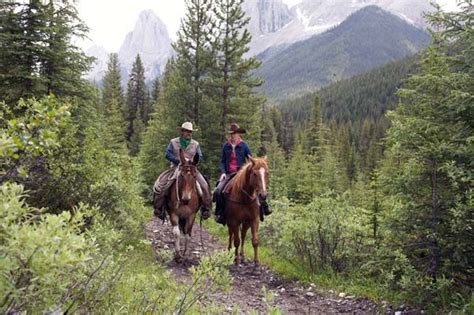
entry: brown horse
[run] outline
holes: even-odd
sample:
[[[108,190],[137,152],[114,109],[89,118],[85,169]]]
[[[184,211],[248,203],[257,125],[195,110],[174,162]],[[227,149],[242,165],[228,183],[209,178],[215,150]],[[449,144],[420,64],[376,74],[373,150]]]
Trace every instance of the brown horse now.
[[[170,221],[173,227],[173,233],[175,237],[175,242],[176,258],[179,259],[187,255],[193,226],[200,204],[200,199],[198,191],[200,188],[196,180],[197,170],[196,165],[191,161],[186,160],[182,151],[180,149],[180,163],[178,167],[177,174],[175,181],[170,188],[170,194],[167,200],[167,211],[170,217]],[[182,232],[185,237],[185,244],[183,256],[181,255],[180,244],[180,238]]]
[[[225,196],[226,200],[225,212],[229,235],[228,249],[231,250],[233,241],[235,248],[235,261],[238,265],[244,257],[244,243],[247,231],[250,227],[252,236],[252,243],[254,251],[254,263],[258,266],[258,250],[259,240],[258,236],[260,209],[260,205],[258,199],[259,194],[262,198],[266,198],[268,183],[268,167],[266,158],[254,158],[250,157],[249,162],[240,169],[226,190]],[[240,230],[242,242],[240,242],[239,232]],[[240,257],[239,254],[239,245],[240,247]]]

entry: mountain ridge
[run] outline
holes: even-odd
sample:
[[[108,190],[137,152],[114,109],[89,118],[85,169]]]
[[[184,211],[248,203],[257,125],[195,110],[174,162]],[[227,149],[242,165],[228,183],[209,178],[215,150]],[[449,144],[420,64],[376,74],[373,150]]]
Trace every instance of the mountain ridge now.
[[[315,35],[307,40],[297,42],[273,52],[269,50],[257,57],[263,61],[262,66],[255,72],[266,81],[262,88],[272,99],[280,99],[292,92],[299,92],[324,86],[336,81],[366,72],[378,66],[413,54],[426,46],[430,40],[429,34],[407,23],[398,17],[376,6],[367,6],[350,16],[341,24],[322,34]]]
[[[256,55],[270,48],[283,47],[309,38],[335,27],[344,21],[351,11],[376,3],[418,26],[422,25],[421,12],[429,7],[429,0],[398,0],[351,0],[348,5],[346,0],[305,0],[289,8],[282,0],[248,0],[243,3],[243,8],[251,18],[248,27],[253,37],[250,47],[249,56]],[[122,80],[126,81],[137,52],[141,55],[145,68],[146,79],[151,80],[160,75],[167,61],[174,53],[171,40],[166,26],[152,10],[143,10],[136,21],[134,29],[126,35],[118,52],[121,66]],[[96,48],[92,53],[87,52],[98,59],[94,67],[87,76],[89,80],[100,81],[106,69],[107,58],[103,57],[103,52],[98,53]]]

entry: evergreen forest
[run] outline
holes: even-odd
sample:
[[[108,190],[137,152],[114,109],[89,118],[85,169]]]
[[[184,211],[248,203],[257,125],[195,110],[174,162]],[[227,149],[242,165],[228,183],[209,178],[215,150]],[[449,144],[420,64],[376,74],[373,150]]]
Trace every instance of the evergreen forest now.
[[[76,39],[87,36],[88,28],[78,15],[76,0],[0,1],[0,310],[6,314],[67,313],[148,313],[153,314],[222,313],[206,295],[228,289],[232,281],[229,270],[234,258],[227,251],[203,258],[199,265],[191,267],[192,284],[178,283],[162,261],[172,260],[170,252],[155,253],[143,230],[154,214],[151,203],[152,185],[169,164],[164,155],[170,139],[178,136],[176,127],[189,120],[199,130],[192,135],[199,142],[205,158],[198,167],[213,185],[219,177],[218,165],[227,127],[235,121],[249,132],[243,136],[255,156],[267,156],[270,175],[269,201],[274,211],[260,226],[262,262],[286,278],[368,298],[380,306],[379,312],[389,312],[385,305],[405,305],[411,310],[432,313],[474,313],[474,239],[474,5],[472,0],[459,0],[457,12],[434,11],[425,17],[430,25],[431,44],[420,52],[366,72],[274,104],[261,90],[264,79],[257,74],[263,62],[247,54],[252,37],[246,27],[250,21],[242,9],[243,0],[185,0],[186,11],[173,46],[175,54],[160,77],[147,79],[139,53],[124,87],[117,53],[109,54],[107,69],[100,86],[83,79],[93,61],[76,45]],[[203,225],[220,238],[226,230],[210,220]]]

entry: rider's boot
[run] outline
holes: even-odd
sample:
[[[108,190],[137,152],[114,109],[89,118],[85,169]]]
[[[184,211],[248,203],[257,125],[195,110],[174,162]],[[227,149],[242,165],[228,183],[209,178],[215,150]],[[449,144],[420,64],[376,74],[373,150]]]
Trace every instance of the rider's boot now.
[[[201,213],[201,216],[203,220],[207,220],[211,215],[212,203],[206,202],[205,204],[203,200],[203,203],[200,209]]]
[[[272,213],[272,211],[266,199],[259,195],[260,210],[264,215],[268,215]]]
[[[221,193],[217,192],[215,192],[214,195],[216,202],[215,221],[220,224],[225,225],[226,223],[225,217],[224,214],[224,199]]]
[[[165,198],[164,196],[160,197],[156,197],[155,195],[153,206],[154,204],[154,215],[160,219],[163,220],[165,220],[166,216],[166,212],[164,208],[164,202]]]

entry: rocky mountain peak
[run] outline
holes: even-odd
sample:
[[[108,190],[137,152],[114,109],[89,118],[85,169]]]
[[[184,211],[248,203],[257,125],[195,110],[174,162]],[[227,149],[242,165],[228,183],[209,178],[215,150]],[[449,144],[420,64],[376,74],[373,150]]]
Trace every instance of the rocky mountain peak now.
[[[418,27],[422,27],[426,26],[423,15],[423,13],[431,10],[430,0],[304,0],[292,6],[290,10],[285,6],[286,10],[281,8],[282,3],[278,0],[247,0],[247,12],[255,22],[248,27],[255,39],[251,44],[251,54],[257,54],[271,47],[290,44],[310,37],[328,30],[338,25],[353,13],[367,6],[374,5],[379,7],[393,14]],[[267,12],[263,11],[263,16],[267,16],[272,11],[270,8],[286,17],[282,21],[286,22],[279,28],[274,28],[272,32],[264,32],[256,26],[260,26],[260,10],[271,10]],[[278,12],[276,8],[280,8]]]
[[[166,26],[152,10],[146,10],[141,12],[135,25],[134,30],[127,35],[119,51],[119,59],[122,65],[126,69],[130,69],[137,55],[139,53],[145,68],[145,75],[147,79],[151,80],[160,74],[167,61],[172,54],[171,40]],[[128,79],[128,72],[126,79]]]
[[[269,33],[273,33],[281,29],[293,19],[293,17],[287,5],[282,2],[282,0],[246,0],[243,5],[244,10],[251,19],[249,25],[249,29],[254,36]]]

